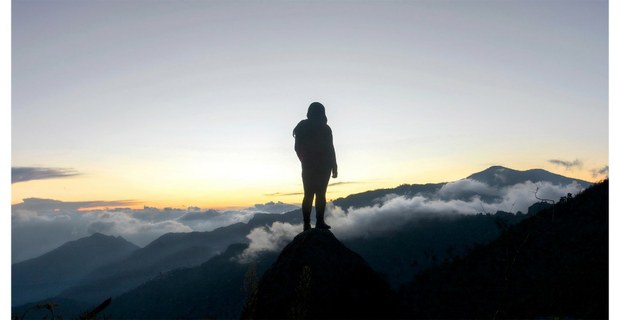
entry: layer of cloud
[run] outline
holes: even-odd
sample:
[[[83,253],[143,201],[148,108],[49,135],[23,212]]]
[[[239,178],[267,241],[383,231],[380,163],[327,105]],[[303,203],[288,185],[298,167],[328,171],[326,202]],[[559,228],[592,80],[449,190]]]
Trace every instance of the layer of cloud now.
[[[284,247],[284,246],[300,232],[301,225],[292,225],[288,223],[274,222],[271,226],[255,228],[246,236],[250,241],[249,247],[243,252],[239,258],[239,261],[243,263],[248,262],[255,258],[256,255],[266,251],[277,251]]]
[[[165,233],[178,232],[206,231],[240,222],[247,223],[256,213],[265,213],[278,214],[298,209],[298,206],[279,202],[269,202],[242,209],[225,211],[213,210],[203,210],[194,206],[185,209],[169,208],[161,209],[150,207],[139,209],[131,209],[126,206],[135,205],[133,200],[65,202],[51,199],[27,198],[21,203],[12,206],[12,261],[17,262],[43,254],[67,242],[84,237],[96,232],[123,237],[140,246],[144,246]],[[97,210],[87,208],[113,208]]]
[[[268,202],[264,204],[256,204],[251,207],[243,209],[222,211],[216,210],[197,211],[185,213],[177,220],[197,231],[210,231],[217,228],[227,226],[236,223],[246,223],[253,218],[256,213],[260,213],[279,214],[299,209],[299,206],[285,203],[277,201],[279,202]]]
[[[12,167],[12,184],[15,183],[36,180],[59,178],[63,178],[75,176],[81,174],[73,169],[69,168],[56,168],[34,167]]]
[[[191,228],[175,220],[155,221],[147,221],[136,218],[126,212],[120,211],[91,211],[82,215],[88,222],[86,232],[90,234],[98,232],[106,234],[121,235],[129,239],[133,239],[137,237],[142,237],[151,238],[160,236],[162,234],[172,232],[189,232],[193,231]]]
[[[155,219],[150,219],[145,215],[133,215],[136,210],[126,209],[79,211],[72,205],[64,206],[52,206],[47,209],[38,204],[36,206],[24,205],[13,205],[12,210],[11,236],[12,240],[12,263],[32,258],[49,251],[67,242],[91,235],[96,232],[122,237],[140,246],[144,246],[161,235],[170,232],[187,232],[194,231],[190,227],[178,221],[169,219],[163,219],[159,221]]]
[[[290,196],[294,196],[303,195],[303,193],[301,192],[295,192],[287,193],[275,192],[273,193],[265,194],[265,196],[275,197]]]
[[[333,233],[341,239],[348,239],[379,235],[395,231],[410,223],[414,223],[421,218],[430,217],[449,217],[457,215],[471,215],[483,212],[494,213],[498,211],[517,212],[527,212],[528,207],[536,202],[535,193],[541,198],[557,200],[568,193],[578,194],[584,187],[576,183],[568,185],[556,185],[546,182],[535,183],[529,182],[518,184],[500,189],[491,187],[481,182],[468,179],[464,179],[459,181],[446,184],[433,195],[415,195],[411,196],[389,195],[377,200],[375,205],[366,207],[345,209],[332,205],[328,206],[326,214],[326,222],[332,226]],[[240,257],[246,260],[264,251],[278,251],[297,234],[302,231],[302,226],[278,223],[269,227],[255,228],[247,237],[250,241],[250,245]],[[491,201],[483,201],[485,194],[494,196]]]
[[[329,184],[329,186],[347,185],[356,184],[360,184],[364,182],[350,181],[340,181],[338,182],[334,182]]]
[[[557,159],[551,159],[547,161],[553,164],[562,167],[566,170],[571,170],[575,168],[579,169],[583,167],[583,163],[581,160],[577,159],[573,160],[574,161],[569,161]]]
[[[235,223],[246,223],[257,213],[269,213],[276,214],[298,209],[298,206],[279,202],[269,202],[238,210],[204,210],[194,207],[183,209],[168,208],[162,209],[147,207],[137,210],[122,207],[134,203],[130,200],[67,202],[48,199],[31,198],[12,206],[12,251],[13,263],[39,255],[69,241],[84,237],[96,232],[117,236],[122,236],[140,246],[144,246],[165,233],[174,232],[208,231]],[[568,193],[577,194],[583,187],[575,183],[565,186],[553,185],[549,183],[524,183],[500,189],[494,188],[476,180],[464,179],[445,185],[434,194],[405,196],[393,194],[377,199],[373,206],[345,209],[329,205],[326,216],[327,222],[332,225],[334,233],[341,238],[352,238],[379,234],[395,230],[422,217],[433,216],[448,216],[486,212],[506,211],[513,212],[519,211],[526,212],[529,205],[536,201],[534,194],[538,188],[538,197],[557,200]],[[271,226],[255,229],[248,236],[250,246],[245,254],[246,259],[261,251],[278,250],[301,230],[303,226],[277,222]],[[83,210],[91,207],[121,207],[103,210]]]
[[[284,203],[280,201],[276,202],[271,201],[264,204],[255,204],[254,206],[247,209],[245,209],[252,212],[269,213],[283,213],[298,209],[300,206]]]
[[[463,179],[445,184],[436,194],[437,197],[444,200],[469,198],[477,195],[480,196],[489,196],[496,197],[500,196],[500,190],[497,189],[477,180],[469,179]]]
[[[105,201],[91,201],[69,202],[65,202],[51,199],[33,198],[23,199],[23,202],[14,206],[14,208],[21,209],[39,211],[57,211],[80,210],[98,207],[121,207],[126,206],[126,207],[134,205],[137,201],[129,200]]]

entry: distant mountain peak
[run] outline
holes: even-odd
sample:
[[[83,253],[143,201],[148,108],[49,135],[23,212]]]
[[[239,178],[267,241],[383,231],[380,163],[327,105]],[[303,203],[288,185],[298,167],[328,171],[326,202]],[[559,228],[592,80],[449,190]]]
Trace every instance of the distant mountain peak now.
[[[493,165],[495,166],[492,166],[486,169],[485,171],[488,170],[494,170],[498,171],[509,170],[515,171],[516,170],[512,169],[502,166],[498,165]]]
[[[87,237],[88,238],[106,238],[115,238],[112,236],[106,235],[102,233],[98,232],[96,232]]]
[[[474,173],[466,178],[479,181],[494,187],[501,187],[513,185],[530,181],[535,183],[545,181],[555,184],[564,185],[568,185],[575,182],[579,184],[584,188],[590,186],[590,182],[578,179],[568,177],[553,173],[543,169],[533,169],[522,171],[517,170],[497,165],[495,165],[477,173]]]
[[[125,239],[121,236],[106,235],[102,233],[96,232],[90,235],[76,240],[70,241],[64,244],[55,250],[60,249],[64,247],[70,247],[75,246],[80,247],[98,245],[111,245],[125,247],[130,247],[136,249],[140,248],[138,246]]]

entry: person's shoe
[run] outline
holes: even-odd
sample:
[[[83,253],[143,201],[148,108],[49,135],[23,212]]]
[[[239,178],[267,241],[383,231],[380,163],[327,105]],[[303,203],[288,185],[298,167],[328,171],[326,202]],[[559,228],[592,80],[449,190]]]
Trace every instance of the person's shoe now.
[[[303,230],[304,231],[310,230],[311,228],[311,227],[310,223],[304,223]]]
[[[327,230],[331,229],[331,226],[328,225],[324,222],[317,222],[315,227],[318,229]]]

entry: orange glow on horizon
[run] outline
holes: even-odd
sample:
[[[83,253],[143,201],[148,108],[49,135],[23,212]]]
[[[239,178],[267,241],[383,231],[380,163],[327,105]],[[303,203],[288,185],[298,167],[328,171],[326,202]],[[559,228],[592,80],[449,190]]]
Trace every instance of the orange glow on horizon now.
[[[77,209],[76,211],[80,212],[97,211],[104,211],[111,210],[128,208],[133,210],[140,209],[144,208],[144,205],[140,205],[136,204],[137,205],[116,206],[104,206],[86,207],[82,207]]]
[[[148,176],[140,175],[139,179],[126,175],[121,177],[101,174],[74,178],[31,181],[12,184],[11,205],[18,205],[28,198],[50,199],[65,202],[91,202],[95,199],[104,202],[111,202],[110,205],[98,205],[80,207],[77,211],[111,210],[120,208],[141,209],[146,206],[162,210],[166,208],[183,209],[194,207],[204,209],[231,210],[247,208],[273,201],[299,205],[303,197],[303,188],[295,167],[291,175],[269,180],[269,184],[258,181],[243,181],[239,179],[220,184],[209,183],[209,181],[187,180],[183,177],[175,177],[164,181],[148,180]],[[406,161],[373,171],[342,165],[349,171],[341,170],[341,177],[331,180],[327,192],[328,200],[335,200],[349,195],[382,188],[393,188],[403,184],[419,184],[448,182],[462,179],[476,172],[484,170],[494,164],[466,164],[455,167],[451,160],[421,159],[414,162]],[[519,166],[498,161],[497,165],[501,165],[516,170],[525,170],[539,168],[561,175],[591,182],[602,180],[604,176],[593,178],[591,168],[596,166],[591,164],[580,169],[566,170],[545,162],[525,161]],[[347,176],[347,172],[371,172],[374,176]]]

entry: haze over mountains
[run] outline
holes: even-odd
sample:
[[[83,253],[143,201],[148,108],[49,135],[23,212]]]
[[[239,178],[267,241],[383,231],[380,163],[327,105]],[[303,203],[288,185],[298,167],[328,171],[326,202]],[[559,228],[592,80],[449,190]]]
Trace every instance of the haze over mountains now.
[[[246,295],[241,289],[249,269],[260,275],[274,261],[277,253],[301,231],[301,214],[298,209],[281,214],[265,214],[253,213],[249,221],[235,223],[206,232],[167,233],[140,249],[123,239],[96,234],[77,243],[99,240],[99,244],[87,250],[74,250],[68,255],[62,252],[72,246],[68,244],[37,258],[13,265],[13,306],[54,297],[86,307],[95,305],[109,297],[113,297],[112,311],[131,317],[138,315],[130,309],[137,301],[151,309],[166,313],[149,301],[157,301],[156,297],[146,298],[156,287],[160,298],[184,297],[192,301],[191,295],[215,295],[215,288],[230,295],[221,297],[225,302],[212,300],[222,308],[195,308],[179,302],[177,315],[200,316],[205,314],[221,318],[238,317]],[[546,206],[531,206],[539,201],[535,198],[558,200],[569,193],[576,194],[588,186],[589,182],[564,177],[542,170],[517,171],[501,167],[492,167],[456,182],[421,185],[402,185],[396,188],[370,191],[335,200],[328,210],[328,221],[333,227],[333,234],[348,247],[359,254],[394,288],[409,282],[415,275],[444,261],[464,254],[477,245],[488,243],[499,236],[508,226],[516,224]],[[117,250],[118,256],[105,255],[112,241],[125,243],[126,250]],[[89,254],[102,258],[80,270],[80,259],[87,259]],[[37,278],[30,276],[34,270],[47,270]],[[35,279],[44,285],[36,287],[24,279]],[[179,311],[185,307],[189,308],[184,313]]]
[[[240,222],[247,222],[257,213],[284,213],[298,208],[298,206],[277,202],[270,202],[243,209],[222,211],[218,210],[202,210],[196,207],[159,209],[150,207],[139,209],[120,208],[92,210],[87,208],[93,204],[89,202],[66,202],[48,199],[29,198],[20,203],[12,206],[12,261],[17,262],[36,257],[53,249],[69,241],[75,240],[96,233],[119,235],[142,248],[164,234],[177,232],[208,231]],[[105,207],[107,203],[95,202],[98,207]],[[120,205],[111,202],[111,206]]]
[[[67,243],[37,258],[17,263],[12,265],[12,299],[14,304],[35,301],[57,295],[69,286],[77,284],[81,279],[96,269],[116,261],[123,260],[140,248],[120,237],[113,237],[96,233],[91,236]]]

